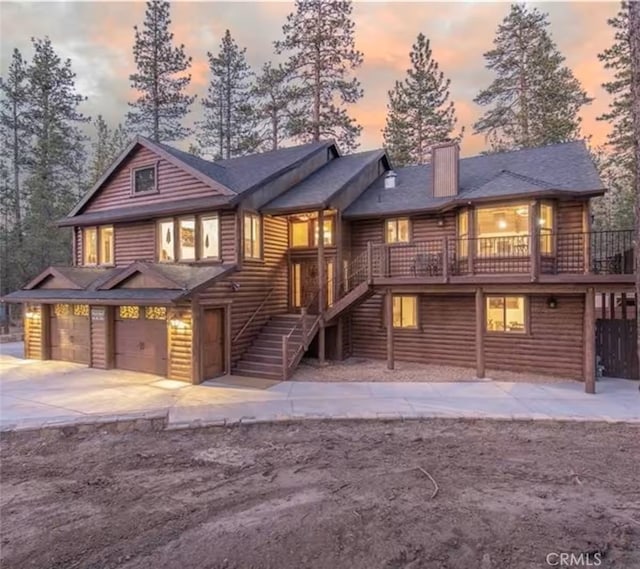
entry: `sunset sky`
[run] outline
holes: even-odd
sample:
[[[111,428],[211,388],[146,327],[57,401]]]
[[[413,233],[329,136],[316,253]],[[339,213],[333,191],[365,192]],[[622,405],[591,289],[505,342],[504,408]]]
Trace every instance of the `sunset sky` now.
[[[461,151],[465,155],[476,154],[485,148],[484,137],[472,134],[472,125],[482,111],[472,100],[478,91],[490,83],[493,75],[484,68],[483,53],[491,48],[495,30],[509,9],[509,3],[355,2],[356,47],[364,53],[364,63],[357,73],[365,92],[364,98],[349,111],[363,126],[360,150],[381,146],[388,91],[397,79],[402,79],[408,64],[408,53],[418,33],[422,32],[431,40],[435,59],[449,79],[459,122],[467,128]],[[84,2],[12,3],[2,2],[0,6],[1,68],[4,75],[12,49],[17,46],[27,58],[31,57],[30,38],[48,35],[58,53],[71,59],[77,76],[78,91],[89,98],[82,110],[89,115],[103,114],[112,125],[121,121],[133,96],[127,77],[134,69],[132,52],[133,26],[144,21],[145,2]],[[280,37],[282,24],[293,6],[293,2],[172,2],[173,30],[177,41],[185,44],[186,52],[193,57],[191,92],[203,95],[209,80],[206,51],[218,51],[221,37],[227,27],[240,46],[247,47],[248,62],[257,70],[265,60],[275,59],[271,42]],[[551,33],[570,66],[594,102],[583,111],[583,133],[596,145],[604,143],[608,130],[607,124],[595,120],[606,109],[609,99],[600,84],[609,78],[596,55],[613,42],[613,32],[605,21],[618,11],[619,2],[547,2],[531,4],[550,14]],[[188,121],[192,122],[200,116],[200,104],[197,100]]]

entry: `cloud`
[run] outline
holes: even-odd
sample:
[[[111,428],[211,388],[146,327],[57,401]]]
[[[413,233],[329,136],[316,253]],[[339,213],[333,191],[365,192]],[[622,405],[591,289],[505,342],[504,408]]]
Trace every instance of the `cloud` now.
[[[409,64],[409,50],[420,32],[430,38],[434,56],[445,75],[451,79],[451,93],[457,109],[459,124],[467,128],[461,151],[468,156],[484,149],[484,137],[472,134],[472,125],[483,111],[472,101],[479,90],[490,83],[492,76],[484,67],[483,53],[491,48],[495,30],[508,11],[508,3],[380,2],[356,2],[353,7],[357,48],[364,53],[364,64],[357,72],[366,96],[349,110],[363,127],[362,149],[373,148],[381,144],[386,112],[387,92],[397,80],[402,79]],[[143,24],[145,2],[120,2],[14,3],[4,2],[2,6],[0,58],[0,70],[5,71],[13,48],[18,47],[27,58],[31,56],[30,37],[50,36],[56,50],[72,60],[79,91],[89,98],[82,111],[93,116],[103,114],[112,124],[121,121],[128,109],[127,102],[133,98],[128,78],[134,70],[132,47],[134,36],[133,26]],[[178,43],[184,43],[186,51],[193,58],[191,92],[204,97],[209,80],[207,51],[217,52],[223,33],[229,28],[238,45],[247,48],[247,59],[256,71],[266,60],[280,60],[273,52],[273,41],[280,37],[282,24],[293,7],[292,3],[274,2],[173,2],[172,7],[172,30]],[[536,3],[541,10],[550,13],[551,33],[575,74],[594,101],[582,114],[584,131],[598,145],[605,141],[609,126],[595,119],[606,110],[609,100],[601,85],[609,76],[597,59],[597,54],[613,42],[613,32],[605,21],[619,10],[616,3],[566,3]],[[200,118],[201,106],[198,100],[193,107],[190,123]]]

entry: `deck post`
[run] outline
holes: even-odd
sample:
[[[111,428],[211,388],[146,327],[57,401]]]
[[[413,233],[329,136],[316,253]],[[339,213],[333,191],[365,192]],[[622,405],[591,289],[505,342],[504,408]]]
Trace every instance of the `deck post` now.
[[[475,294],[476,331],[476,336],[475,340],[476,348],[476,374],[477,378],[485,378],[485,365],[484,342],[485,309],[484,297],[482,288],[477,288]]]
[[[442,268],[443,266],[443,282],[446,283],[449,281],[449,267],[448,238],[446,235],[443,239],[442,251],[443,259]]]
[[[540,266],[540,238],[539,225],[538,221],[540,216],[540,202],[536,200],[531,203],[531,213],[529,223],[529,236],[530,242],[529,246],[530,260],[530,274],[532,283],[538,281]]]
[[[583,255],[584,273],[588,275],[591,271],[591,218],[589,202],[587,199],[583,205],[582,218],[583,240]]]
[[[317,261],[318,265],[318,300],[319,314],[321,315],[325,312],[327,298],[326,289],[327,287],[325,269],[326,271],[325,262],[324,237],[324,210],[320,209],[318,213],[318,240],[317,249],[318,257]]]
[[[326,357],[326,330],[325,326],[324,321],[321,316],[321,318],[318,333],[318,361],[320,365],[324,365]]]
[[[373,257],[372,253],[373,249],[372,242],[368,240],[367,245],[367,281],[370,286],[373,282]]]
[[[584,322],[584,372],[585,392],[591,394],[595,394],[595,374],[596,376],[595,361],[596,357],[595,350],[595,329],[596,325],[595,316],[595,293],[593,287],[589,287],[585,293]]]
[[[306,350],[308,346],[307,339],[307,311],[306,307],[302,307],[301,309],[302,327],[302,342],[305,349]]]
[[[474,274],[475,270],[475,259],[479,242],[477,237],[476,220],[476,211],[474,207],[468,207],[468,236],[469,234],[467,249],[468,274]]]
[[[391,289],[388,289],[385,295],[385,312],[386,328],[387,350],[387,369],[392,370],[394,369],[394,352],[393,329],[393,297]]]
[[[288,379],[288,336],[283,334],[282,339],[282,376],[285,381]]]

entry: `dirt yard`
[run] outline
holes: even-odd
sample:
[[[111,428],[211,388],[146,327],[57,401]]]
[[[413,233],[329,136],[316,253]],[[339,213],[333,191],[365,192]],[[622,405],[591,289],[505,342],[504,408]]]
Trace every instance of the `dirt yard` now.
[[[386,366],[386,360],[377,360],[362,358],[352,357],[340,362],[329,361],[321,367],[316,359],[304,358],[291,379],[297,381],[357,382],[362,381],[397,382],[456,382],[483,381],[477,379],[475,369],[462,367],[404,362],[395,362],[395,370],[388,370]],[[528,373],[521,373],[493,370],[487,370],[486,377],[496,380],[505,381],[523,381],[529,383],[545,383],[561,381],[566,381],[566,378],[559,378],[534,372]]]
[[[640,453],[640,427],[602,424],[436,421],[367,423],[363,422],[285,424],[153,433],[62,435],[53,439],[24,434],[5,436],[2,442],[1,540],[3,569],[78,569],[259,569],[540,569],[558,565],[559,553],[581,555],[600,568],[640,568],[640,481],[637,470]]]

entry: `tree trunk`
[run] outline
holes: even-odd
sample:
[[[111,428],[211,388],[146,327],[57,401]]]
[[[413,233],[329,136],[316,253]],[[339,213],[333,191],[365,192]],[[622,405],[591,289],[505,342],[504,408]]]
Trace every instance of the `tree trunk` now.
[[[637,343],[638,356],[640,359],[640,310],[637,305],[640,300],[640,2],[632,1],[628,3],[629,15],[629,27],[631,54],[631,99],[633,120],[635,168],[635,263],[636,289],[636,317],[638,325],[638,333]]]
[[[317,5],[318,11],[316,25],[315,59],[314,80],[314,96],[313,119],[313,141],[320,141],[320,113],[321,101],[320,92],[321,88],[320,81],[321,65],[322,67],[321,56],[321,49],[320,28],[322,25],[322,2],[318,2]]]
[[[20,181],[20,168],[19,143],[19,131],[18,119],[17,102],[14,98],[12,111],[13,113],[13,164],[14,190],[14,221],[17,232],[18,242],[22,244],[22,227],[21,204]]]

